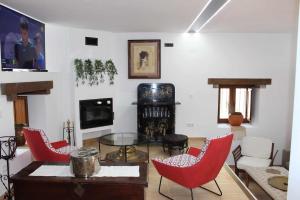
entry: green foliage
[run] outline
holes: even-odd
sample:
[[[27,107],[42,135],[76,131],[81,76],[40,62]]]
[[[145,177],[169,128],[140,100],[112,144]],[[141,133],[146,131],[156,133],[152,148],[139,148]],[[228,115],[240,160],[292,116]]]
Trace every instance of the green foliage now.
[[[76,74],[76,85],[78,86],[79,81],[80,79],[82,80],[82,84],[84,84],[84,80],[85,80],[84,76],[84,72],[83,63],[81,59],[75,59],[74,62]]]
[[[86,59],[88,60],[85,60],[84,64],[85,78],[86,79],[88,79],[89,83],[90,87],[91,86],[95,84],[96,77],[94,67],[91,60],[90,59]]]
[[[84,60],[84,62],[80,59],[75,59],[74,62],[76,77],[76,86],[78,87],[80,81],[81,79],[81,84],[85,85],[86,80],[90,86],[97,85],[99,84],[99,80],[102,84],[105,80],[104,75],[107,74],[109,78],[111,86],[113,83],[114,85],[114,78],[117,73],[117,70],[112,60],[110,59],[105,62],[105,65],[100,59],[96,59],[93,64],[93,62],[89,59]]]
[[[107,73],[109,77],[110,83],[111,85],[114,84],[114,77],[117,73],[118,75],[117,70],[112,60],[110,59],[106,61],[105,64],[105,68]]]
[[[97,84],[96,82],[97,86],[99,83],[98,79],[99,81],[100,79],[100,83],[103,83],[104,81],[105,67],[102,61],[101,60],[97,60],[97,58],[94,63],[96,76],[97,78]],[[98,78],[99,76],[99,79]]]

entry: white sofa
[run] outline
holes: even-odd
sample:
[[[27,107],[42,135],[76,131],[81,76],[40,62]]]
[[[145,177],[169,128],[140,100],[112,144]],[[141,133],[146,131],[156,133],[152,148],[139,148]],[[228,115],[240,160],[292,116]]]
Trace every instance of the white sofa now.
[[[235,163],[235,171],[238,176],[240,171],[244,171],[247,167],[267,167],[273,165],[273,161],[277,153],[273,157],[274,145],[270,139],[258,137],[245,136],[242,140],[240,145],[235,149],[232,151]]]

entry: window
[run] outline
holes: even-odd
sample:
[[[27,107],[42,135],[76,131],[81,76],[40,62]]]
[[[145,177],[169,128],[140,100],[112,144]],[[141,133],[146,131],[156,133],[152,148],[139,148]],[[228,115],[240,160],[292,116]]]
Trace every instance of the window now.
[[[208,78],[208,84],[212,84],[214,88],[218,88],[219,92],[218,101],[218,123],[228,123],[228,118],[230,113],[235,112],[241,112],[244,117],[244,123],[248,123],[251,122],[251,118],[253,113],[253,105],[254,93],[256,89],[267,85],[271,85],[272,79],[266,78],[263,79],[259,78]]]
[[[251,111],[252,103],[253,91],[252,87],[242,86],[243,87],[235,86],[219,86],[219,92],[218,113],[218,123],[228,123],[228,118],[230,113],[235,112],[241,112],[244,117],[243,123],[249,123],[251,120]]]

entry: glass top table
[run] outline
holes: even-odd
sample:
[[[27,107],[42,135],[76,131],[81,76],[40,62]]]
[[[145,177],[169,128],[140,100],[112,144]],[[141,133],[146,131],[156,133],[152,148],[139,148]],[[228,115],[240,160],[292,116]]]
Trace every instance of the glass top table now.
[[[122,154],[125,162],[127,162],[128,156],[128,151],[130,152],[129,148],[131,148],[132,149],[134,145],[145,144],[147,145],[147,158],[149,163],[149,143],[147,137],[147,136],[133,132],[122,132],[118,133],[112,133],[105,135],[101,136],[98,141],[99,143],[99,152],[100,150],[100,143],[105,145],[114,146],[118,146],[122,148],[117,152],[114,152],[107,154],[106,158],[107,157],[111,156],[116,157],[118,153],[118,155]],[[140,154],[140,156],[143,152],[134,149],[135,152]]]
[[[99,142],[102,144],[113,146],[130,146],[139,144],[144,143],[146,143],[147,139],[146,141],[147,138],[141,135],[142,136],[138,136],[138,134],[133,132],[123,132],[121,133],[112,133],[102,136],[99,138]]]

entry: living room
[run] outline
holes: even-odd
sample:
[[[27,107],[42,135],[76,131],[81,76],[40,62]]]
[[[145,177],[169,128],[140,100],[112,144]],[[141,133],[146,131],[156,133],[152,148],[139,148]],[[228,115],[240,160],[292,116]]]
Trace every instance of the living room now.
[[[114,3],[107,1],[96,2],[90,1],[56,1],[47,2],[15,0],[17,1],[1,1],[3,5],[45,24],[45,54],[47,72],[0,71],[0,83],[8,83],[53,81],[53,87],[48,95],[27,95],[29,126],[33,128],[42,129],[51,142],[63,139],[63,125],[68,119],[74,123],[75,143],[77,147],[82,147],[85,139],[102,136],[108,132],[137,132],[137,105],[131,105],[137,101],[137,88],[140,83],[172,83],[175,87],[175,101],[181,104],[176,106],[175,133],[184,134],[191,138],[211,138],[224,135],[232,131],[229,124],[218,123],[218,110],[219,88],[207,83],[209,78],[230,79],[271,79],[271,83],[255,88],[255,105],[252,112],[251,123],[243,124],[247,135],[271,139],[275,146],[275,150],[279,150],[274,162],[275,165],[282,165],[282,150],[289,150],[297,145],[295,131],[299,128],[292,123],[299,111],[294,103],[297,96],[296,74],[298,9],[298,1],[275,2],[267,0],[250,2],[233,0],[229,2],[197,33],[185,32],[209,1],[175,2],[142,1],[143,3],[131,0],[124,2]],[[155,78],[129,78],[129,55],[128,50],[129,40],[155,40],[160,40],[160,74]],[[85,129],[80,128],[80,100],[113,98],[114,125]],[[104,81],[94,85],[76,83],[75,59],[92,60],[100,59],[104,63],[111,58],[116,67],[117,72],[111,85],[107,75]],[[1,90],[0,103],[0,119],[1,136],[15,135],[14,105]],[[289,179],[289,199],[297,199],[296,186],[300,181],[294,169],[299,165],[294,158],[297,154],[295,148],[291,158],[290,171],[295,179]],[[97,46],[85,45],[85,37],[97,38]],[[229,154],[241,141],[234,140]],[[230,165],[234,164],[232,154],[227,161]]]

